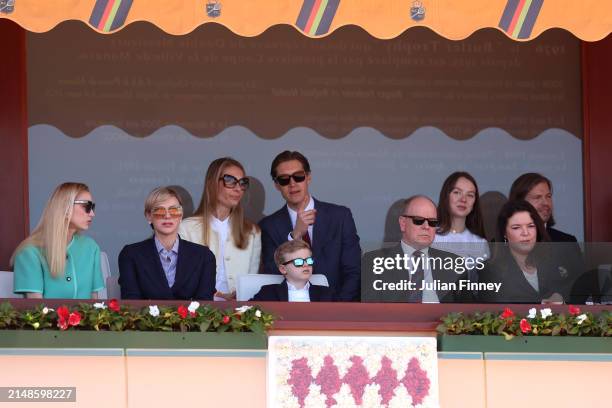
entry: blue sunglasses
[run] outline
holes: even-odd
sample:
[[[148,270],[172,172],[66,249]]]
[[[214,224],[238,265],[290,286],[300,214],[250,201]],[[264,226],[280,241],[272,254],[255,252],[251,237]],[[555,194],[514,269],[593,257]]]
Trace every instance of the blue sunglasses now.
[[[311,266],[314,264],[314,260],[311,256],[306,258],[297,258],[284,262],[283,265],[288,265],[289,263],[293,263],[293,265],[297,267],[301,267],[305,265],[305,264]]]

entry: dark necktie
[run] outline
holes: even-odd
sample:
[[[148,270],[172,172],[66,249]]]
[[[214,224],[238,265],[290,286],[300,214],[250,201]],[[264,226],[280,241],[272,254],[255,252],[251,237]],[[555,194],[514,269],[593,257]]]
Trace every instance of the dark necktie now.
[[[422,292],[421,288],[423,283],[424,278],[424,274],[423,263],[425,260],[424,255],[421,251],[417,250],[412,254],[411,261],[412,265],[417,265],[417,267],[413,274],[410,277],[410,281],[415,283],[415,289],[410,291],[408,297],[408,302],[415,303],[422,303]]]

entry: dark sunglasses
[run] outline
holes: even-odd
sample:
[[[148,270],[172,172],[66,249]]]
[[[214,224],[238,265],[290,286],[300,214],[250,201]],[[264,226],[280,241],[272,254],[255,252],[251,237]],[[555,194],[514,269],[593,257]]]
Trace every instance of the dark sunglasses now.
[[[289,184],[291,179],[292,179],[297,183],[303,182],[306,178],[306,174],[307,175],[305,171],[301,171],[288,175],[280,175],[278,176],[273,180],[277,183],[282,186],[285,186]]]
[[[74,204],[82,204],[84,208],[86,213],[89,214],[90,212],[95,210],[95,203],[89,200],[76,200],[75,199]]]
[[[228,174],[224,174],[219,180],[223,182],[224,186],[231,189],[235,188],[236,185],[239,185],[240,189],[244,191],[248,188],[250,184],[250,180],[247,176],[240,179]]]
[[[419,226],[423,225],[426,220],[429,226],[434,228],[438,227],[440,221],[434,218],[426,218],[417,216],[405,215],[399,215],[402,217],[411,219],[413,224]]]
[[[311,256],[306,258],[296,258],[285,262],[281,265],[288,265],[289,263],[293,263],[293,265],[297,267],[301,267],[305,265],[305,264],[311,266],[314,264],[314,260]]]

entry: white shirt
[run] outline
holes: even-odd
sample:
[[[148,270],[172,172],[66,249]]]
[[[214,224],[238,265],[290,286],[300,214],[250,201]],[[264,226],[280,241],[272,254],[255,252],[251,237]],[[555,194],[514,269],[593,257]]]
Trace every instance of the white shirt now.
[[[296,287],[287,281],[288,291],[288,302],[310,302],[309,291],[310,286],[310,282],[307,282],[305,286],[301,289],[297,289]]]
[[[225,271],[225,247],[229,232],[229,217],[222,221],[213,216],[212,215],[210,227],[213,231],[217,232],[219,239],[219,255],[216,259],[217,264],[216,285],[216,290],[225,293],[229,293],[229,288]],[[226,300],[222,298],[215,298],[215,300]]]
[[[489,245],[485,239],[473,233],[466,228],[463,232],[449,232],[445,234],[436,234],[432,247],[459,255],[465,258],[470,258],[474,259],[478,257],[488,259],[490,255]]]
[[[437,292],[434,290],[423,290],[422,297],[422,303],[439,303],[439,300],[437,296]],[[429,262],[423,261],[421,264],[423,268],[424,276],[424,281],[428,284],[433,284],[433,277],[431,269],[429,267]],[[401,247],[405,254],[411,258],[416,249],[407,244],[402,240],[401,243]],[[420,250],[424,255],[426,259],[428,256],[428,248],[424,248]],[[421,287],[421,282],[417,282],[417,287]],[[412,278],[412,272],[409,276]]]
[[[292,225],[292,229],[294,229],[297,221],[297,212],[290,208],[287,204],[287,207],[291,221]],[[309,202],[303,210],[306,211],[314,209],[314,199],[310,195]],[[311,243],[312,246],[313,242],[313,225],[308,225],[308,232]],[[291,241],[294,239],[291,235],[291,231],[288,235],[288,240]]]

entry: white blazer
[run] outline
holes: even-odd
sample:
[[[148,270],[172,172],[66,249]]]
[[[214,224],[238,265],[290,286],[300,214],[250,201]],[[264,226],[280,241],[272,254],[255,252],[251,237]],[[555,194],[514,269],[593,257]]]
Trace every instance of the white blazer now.
[[[238,279],[238,276],[245,274],[257,274],[259,271],[261,251],[261,231],[255,226],[249,235],[247,247],[244,249],[237,248],[230,233],[226,241],[224,255],[225,259],[219,260],[219,238],[217,233],[209,228],[209,249],[215,254],[218,274],[220,262],[224,262],[225,271],[230,291],[235,291]],[[202,234],[202,225],[203,221],[202,217],[190,217],[182,221],[179,227],[179,234],[181,238],[198,244],[203,245]]]

